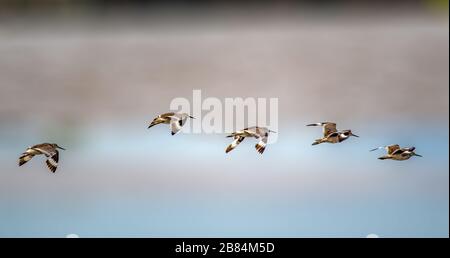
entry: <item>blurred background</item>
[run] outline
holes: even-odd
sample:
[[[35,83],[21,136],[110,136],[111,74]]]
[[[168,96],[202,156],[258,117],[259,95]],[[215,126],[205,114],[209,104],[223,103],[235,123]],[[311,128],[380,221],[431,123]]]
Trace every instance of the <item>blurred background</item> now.
[[[0,0],[0,237],[64,237],[70,233],[85,237],[364,237],[372,233],[382,237],[449,237],[449,34],[448,1],[248,1],[244,4],[226,1],[186,1]],[[157,115],[168,110],[170,101],[177,97],[191,98],[193,89],[201,89],[203,97],[256,97],[279,98],[279,135],[277,144],[269,145],[262,157],[256,152],[252,141],[245,141],[234,151],[226,155],[224,149],[230,143],[222,134],[180,134],[172,137],[166,125],[147,130],[148,123]],[[17,167],[17,159],[28,146],[44,142],[55,142],[68,149],[60,154],[60,166],[55,174],[49,173],[42,157],[37,157],[22,167]],[[339,129],[352,129],[361,138],[352,138],[341,144],[311,146],[312,141],[321,136],[321,129],[304,126],[318,121],[336,121]],[[423,157],[401,162],[377,160],[384,152],[368,152],[372,148],[393,143],[415,147]]]

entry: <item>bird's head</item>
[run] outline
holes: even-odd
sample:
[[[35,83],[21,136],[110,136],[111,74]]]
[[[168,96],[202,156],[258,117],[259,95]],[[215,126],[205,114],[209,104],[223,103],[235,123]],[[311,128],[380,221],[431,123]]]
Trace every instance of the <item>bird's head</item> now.
[[[187,113],[176,113],[177,116],[179,116],[184,119],[187,118],[196,119],[194,117]]]
[[[343,132],[342,130],[342,135],[346,136],[347,137],[353,136],[355,137],[359,137],[358,135],[354,134],[353,134],[351,130],[344,130]]]
[[[416,153],[415,153],[414,149],[415,151],[415,147],[411,147],[410,149],[409,147],[409,151],[410,151],[412,156],[423,157],[423,156]]]
[[[66,150],[66,149],[59,146],[59,145],[55,143],[51,145],[53,146],[53,147],[58,149],[65,150]]]
[[[194,117],[186,113],[183,113],[183,116],[188,117],[192,119],[196,119]]]

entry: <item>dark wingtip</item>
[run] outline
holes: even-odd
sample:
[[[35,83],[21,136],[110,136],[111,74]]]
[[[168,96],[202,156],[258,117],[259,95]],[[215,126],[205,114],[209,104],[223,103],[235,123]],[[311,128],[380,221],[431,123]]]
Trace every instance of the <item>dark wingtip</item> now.
[[[257,151],[261,154],[263,154],[264,150],[265,150],[265,146],[262,146],[258,144],[256,144],[255,147]]]
[[[25,161],[21,159],[19,159],[18,167],[19,165],[19,167],[25,164],[27,161]]]
[[[322,126],[328,122],[321,122],[319,123],[314,123],[308,124],[305,126]]]

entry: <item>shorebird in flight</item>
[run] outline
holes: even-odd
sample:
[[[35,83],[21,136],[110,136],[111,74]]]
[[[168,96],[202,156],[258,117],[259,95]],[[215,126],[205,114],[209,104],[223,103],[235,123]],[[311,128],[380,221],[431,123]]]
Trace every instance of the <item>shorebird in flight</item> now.
[[[30,160],[36,155],[45,155],[47,158],[46,163],[51,172],[55,173],[56,170],[58,165],[59,157],[59,153],[57,149],[60,149],[65,150],[65,149],[53,143],[42,143],[44,144],[39,144],[28,148],[22,155],[19,159],[19,166],[21,166]]]
[[[255,126],[253,127],[246,128],[240,131],[234,132],[227,136],[228,137],[234,137],[234,141],[226,148],[226,153],[230,152],[232,150],[238,146],[246,137],[250,137],[254,138],[259,139],[259,141],[255,146],[256,150],[262,155],[266,147],[269,134],[270,133],[277,133],[274,131],[272,131],[264,127],[261,127]]]
[[[379,157],[378,159],[382,160],[389,159],[401,161],[403,160],[407,160],[413,156],[415,156],[422,157],[422,156],[415,153],[415,147],[399,148],[401,147],[398,144],[392,145],[380,147],[370,150],[373,151],[380,149],[386,149],[387,153],[387,155]]]
[[[155,118],[148,127],[149,128],[159,124],[170,124],[171,130],[171,134],[173,135],[180,131],[182,127],[185,123],[188,117],[193,119],[195,118],[186,113],[177,113],[171,112],[169,113],[162,114]]]
[[[313,142],[312,145],[317,145],[323,143],[339,143],[346,140],[347,139],[351,136],[360,137],[354,134],[353,134],[351,130],[347,130],[339,131],[336,128],[336,123],[327,122],[324,122],[320,123],[309,124],[306,126],[322,126],[323,128],[323,138],[318,139]]]

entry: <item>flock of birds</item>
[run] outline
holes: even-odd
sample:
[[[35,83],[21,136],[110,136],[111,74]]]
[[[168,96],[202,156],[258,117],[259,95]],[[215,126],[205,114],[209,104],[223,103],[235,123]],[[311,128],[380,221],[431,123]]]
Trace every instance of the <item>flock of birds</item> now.
[[[19,166],[23,165],[32,159],[35,155],[43,155],[47,157],[46,163],[51,172],[55,173],[58,166],[59,157],[59,153],[58,149],[66,150],[54,143],[43,143],[27,148],[25,152],[19,157]],[[232,143],[225,150],[226,154],[234,149],[246,138],[256,138],[258,141],[254,148],[262,155],[267,145],[269,133],[277,133],[264,127],[253,126],[239,131],[234,132],[226,137],[234,138]],[[342,142],[346,140],[351,136],[360,137],[354,134],[350,130],[346,130],[338,131],[336,127],[336,123],[328,122],[308,124],[307,126],[321,126],[323,129],[323,137],[314,141],[311,145],[316,145],[324,143],[331,143],[333,144]],[[186,122],[188,118],[195,119],[187,113],[179,113],[171,112],[162,114],[153,119],[148,128],[152,127],[159,124],[170,124],[171,134],[174,135],[179,132]],[[401,161],[406,160],[414,156],[423,157],[415,152],[415,147],[411,147],[401,148],[398,144],[375,148],[371,150],[386,149],[387,154],[378,158],[384,160],[388,159]]]

